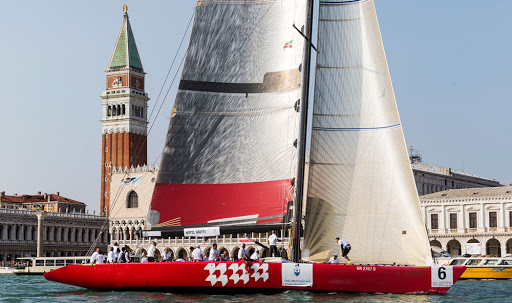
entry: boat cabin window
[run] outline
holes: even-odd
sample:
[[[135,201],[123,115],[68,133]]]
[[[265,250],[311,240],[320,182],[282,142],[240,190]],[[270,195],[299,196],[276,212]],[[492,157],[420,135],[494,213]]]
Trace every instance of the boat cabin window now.
[[[62,259],[57,259],[56,262],[56,266],[64,266],[65,264],[64,265],[64,260]]]
[[[46,260],[45,265],[46,266],[55,266],[55,261],[54,259],[52,260]]]
[[[504,259],[506,260],[502,260],[498,265],[512,265],[512,259]]]
[[[460,265],[464,264],[465,260],[466,259],[455,259],[451,261],[450,264],[450,265],[454,266],[456,265]]]
[[[483,264],[484,265],[495,265],[499,262],[498,261],[497,259],[487,259],[489,260],[485,260]]]
[[[36,260],[36,262],[35,266],[44,266],[44,260]]]
[[[481,261],[481,259],[469,259],[466,263],[465,265],[476,265],[480,263]]]
[[[68,259],[66,260],[65,261],[65,265],[70,265],[74,264],[74,260],[72,259]]]

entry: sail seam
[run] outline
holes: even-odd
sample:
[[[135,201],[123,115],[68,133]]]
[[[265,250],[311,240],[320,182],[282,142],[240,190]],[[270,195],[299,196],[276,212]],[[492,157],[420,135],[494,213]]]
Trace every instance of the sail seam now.
[[[373,130],[384,129],[395,128],[401,126],[401,124],[394,124],[396,125],[384,126],[380,127],[360,128],[329,128],[317,127],[313,127],[313,130],[326,131],[352,131],[369,130]]]
[[[364,69],[368,70],[369,68],[370,67],[379,65],[387,63],[386,62],[386,60],[382,60],[382,61],[372,64],[368,65],[364,65],[346,66],[324,66],[320,64],[316,64],[318,69],[322,68],[333,69]]]
[[[374,115],[366,114],[368,115],[354,114],[331,114],[317,113],[313,113],[314,116],[325,117],[364,117],[372,116]],[[383,113],[389,114],[393,114],[399,112],[396,110],[391,110]]]
[[[176,111],[175,114],[190,115],[227,115],[229,116],[249,114],[262,113],[277,111],[283,110],[287,110],[291,108],[294,108],[294,106],[286,106],[288,107],[283,107],[270,109],[262,110],[247,111],[239,112],[203,112],[183,111]]]
[[[350,5],[359,2],[365,2],[369,0],[348,0],[346,1],[338,1],[334,2],[326,1],[320,1],[320,5]]]
[[[320,5],[348,5],[353,4],[357,2],[365,2],[369,0],[348,0],[346,1],[338,1],[334,2],[326,1],[320,1]]]
[[[365,19],[376,16],[376,15],[375,11],[374,13],[364,16],[357,18],[339,19],[319,19],[319,22],[344,22],[357,21]]]

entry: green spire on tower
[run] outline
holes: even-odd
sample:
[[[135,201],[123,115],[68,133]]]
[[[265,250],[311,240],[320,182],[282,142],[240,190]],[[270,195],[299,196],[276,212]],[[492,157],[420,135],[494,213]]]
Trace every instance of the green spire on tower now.
[[[122,24],[117,40],[116,45],[109,64],[108,69],[116,69],[129,67],[137,69],[143,71],[142,65],[137,48],[127,13],[127,10],[124,6],[123,8],[125,12]]]

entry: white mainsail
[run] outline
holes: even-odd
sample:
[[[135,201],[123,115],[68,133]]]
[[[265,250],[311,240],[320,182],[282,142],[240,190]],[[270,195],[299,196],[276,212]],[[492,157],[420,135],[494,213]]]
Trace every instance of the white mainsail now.
[[[309,260],[324,261],[340,249],[335,240],[336,235],[351,244],[350,258],[356,262],[363,263],[424,265],[430,263],[430,249],[425,227],[422,220],[417,193],[407,153],[406,145],[396,104],[373,0],[353,0],[337,1],[320,1],[315,89],[310,156],[309,181],[305,225],[304,255],[309,255]]]

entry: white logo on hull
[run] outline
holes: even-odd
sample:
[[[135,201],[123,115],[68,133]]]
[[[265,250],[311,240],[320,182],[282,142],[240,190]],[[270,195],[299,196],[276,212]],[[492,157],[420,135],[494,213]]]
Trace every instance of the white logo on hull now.
[[[268,269],[268,264],[263,264],[255,263],[250,267],[254,274],[250,275],[249,274],[246,269],[246,264],[239,264],[235,263],[231,264],[228,269],[226,263],[208,263],[203,270],[209,270],[209,276],[204,280],[210,282],[213,287],[219,281],[223,287],[227,284],[228,280],[232,280],[234,284],[236,284],[243,280],[243,284],[247,284],[252,277],[256,281],[261,279],[265,282],[269,278]],[[228,277],[226,273],[227,270],[231,270],[232,274]],[[219,275],[215,274],[218,270]]]

